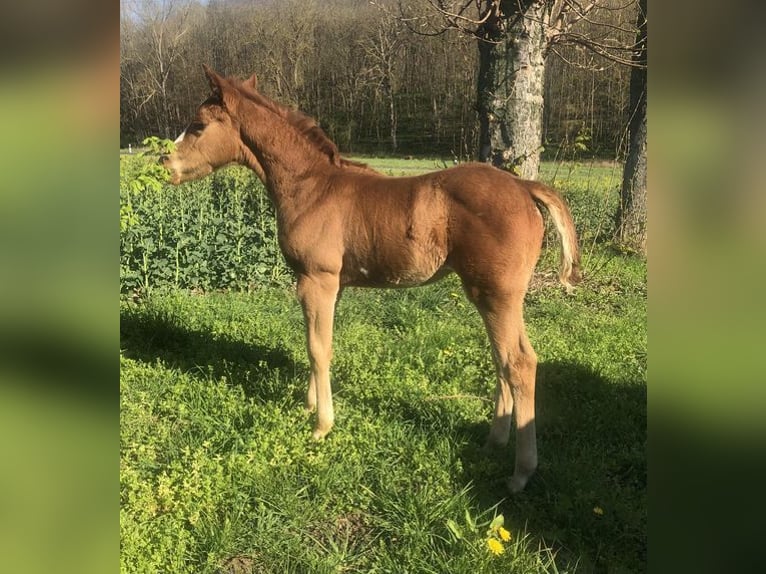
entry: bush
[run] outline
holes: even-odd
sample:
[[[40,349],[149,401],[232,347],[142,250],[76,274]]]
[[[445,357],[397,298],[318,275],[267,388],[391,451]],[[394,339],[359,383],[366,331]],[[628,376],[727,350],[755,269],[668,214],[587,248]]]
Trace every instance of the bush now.
[[[233,167],[221,170],[207,178],[175,187],[162,183],[151,172],[151,159],[139,157],[121,157],[120,189],[121,221],[120,258],[120,287],[122,293],[144,292],[165,287],[199,290],[251,290],[257,285],[287,284],[290,280],[290,273],[279,251],[274,211],[261,182],[246,168]]]
[[[202,291],[221,290],[250,291],[261,285],[285,286],[291,282],[292,275],[279,250],[274,209],[262,184],[249,169],[231,166],[201,180],[174,187],[163,182],[163,173],[152,158],[137,156],[122,156],[121,161],[120,194],[121,245],[120,258],[120,293],[144,293],[159,288],[176,288]],[[610,242],[614,233],[613,217],[619,196],[620,166],[551,162],[542,165],[540,179],[562,192],[572,211],[583,251],[588,251],[597,243]],[[546,217],[546,247],[558,248],[558,239],[550,217]]]

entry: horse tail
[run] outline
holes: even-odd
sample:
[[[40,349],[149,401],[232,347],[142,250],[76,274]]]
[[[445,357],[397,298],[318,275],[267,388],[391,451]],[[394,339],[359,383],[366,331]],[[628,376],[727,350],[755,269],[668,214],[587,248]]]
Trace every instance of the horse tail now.
[[[535,201],[544,205],[551,217],[558,233],[561,244],[561,258],[559,270],[559,279],[569,293],[574,290],[574,286],[581,281],[582,277],[580,265],[580,254],[576,232],[570,210],[559,193],[541,184],[535,182],[530,188],[530,192]]]

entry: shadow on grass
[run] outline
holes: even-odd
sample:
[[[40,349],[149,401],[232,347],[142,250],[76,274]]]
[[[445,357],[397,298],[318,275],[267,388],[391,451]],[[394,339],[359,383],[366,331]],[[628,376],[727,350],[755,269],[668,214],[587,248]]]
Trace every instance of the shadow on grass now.
[[[307,377],[306,369],[295,362],[290,353],[283,348],[229,338],[225,335],[217,335],[204,330],[200,331],[187,329],[176,320],[160,312],[145,313],[122,310],[120,318],[120,346],[123,356],[149,364],[155,364],[159,361],[169,368],[173,368],[189,373],[199,373],[216,379],[225,376],[227,381],[242,387],[247,397],[266,402],[271,401],[281,402],[286,398],[285,379],[291,379],[297,376]],[[304,400],[296,395],[295,400]]]
[[[537,369],[537,422],[539,467],[522,494],[511,495],[504,484],[513,471],[514,436],[507,448],[489,453],[482,448],[488,433],[491,405],[487,404],[487,421],[479,422],[456,419],[440,401],[405,403],[385,409],[385,415],[407,421],[426,433],[445,432],[445,424],[456,446],[461,470],[455,477],[456,487],[470,486],[478,510],[489,510],[500,502],[498,509],[514,532],[525,530],[537,541],[554,550],[561,570],[576,563],[578,572],[638,572],[646,569],[646,387],[639,381],[607,380],[585,366],[569,362],[542,362]],[[128,310],[121,313],[121,349],[125,356],[153,365],[159,361],[168,367],[222,377],[242,388],[247,396],[260,401],[302,401],[303,385],[291,393],[284,385],[285,378],[306,377],[306,367],[298,364],[285,348],[244,341],[202,330],[190,330],[162,313],[139,313]]]
[[[536,401],[539,468],[522,493],[512,495],[505,489],[505,481],[513,472],[515,439],[513,435],[507,449],[489,453],[481,449],[489,429],[489,424],[470,424],[456,430],[463,435],[465,447],[459,452],[464,473],[458,478],[463,484],[472,484],[472,492],[480,508],[488,509],[504,498],[498,509],[516,527],[526,526],[527,531],[557,552],[559,566],[577,563],[577,572],[637,572],[646,570],[646,397],[646,386],[637,381],[609,381],[588,368],[569,362],[545,362],[538,365]]]
[[[536,405],[539,466],[522,493],[510,494],[505,483],[513,473],[515,440],[513,430],[508,447],[488,450],[483,448],[489,432],[492,404],[486,403],[487,421],[456,420],[442,401],[422,401],[417,404],[401,403],[387,410],[387,415],[408,422],[425,434],[449,432],[456,448],[460,471],[455,477],[456,489],[469,485],[478,512],[491,511],[495,504],[515,533],[525,529],[532,537],[534,549],[538,542],[554,551],[559,570],[568,570],[576,564],[578,572],[641,572],[646,570],[646,484],[646,386],[639,381],[605,379],[591,369],[574,362],[540,362],[537,372]]]

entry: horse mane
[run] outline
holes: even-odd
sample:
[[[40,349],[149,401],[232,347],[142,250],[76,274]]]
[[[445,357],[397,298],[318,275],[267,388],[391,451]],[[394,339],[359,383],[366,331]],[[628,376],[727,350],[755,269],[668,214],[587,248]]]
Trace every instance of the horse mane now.
[[[309,142],[313,147],[329,158],[331,164],[340,167],[354,168],[366,171],[374,171],[367,164],[346,159],[342,157],[335,143],[329,138],[318,124],[315,119],[302,112],[296,108],[292,108],[279,103],[265,96],[259,92],[240,82],[236,82],[241,92],[247,97],[281,117]]]

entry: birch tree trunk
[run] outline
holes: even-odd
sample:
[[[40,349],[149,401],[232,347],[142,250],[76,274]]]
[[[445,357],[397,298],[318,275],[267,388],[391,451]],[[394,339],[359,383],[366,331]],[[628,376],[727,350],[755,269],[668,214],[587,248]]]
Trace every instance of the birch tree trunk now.
[[[510,170],[524,178],[535,179],[538,175],[542,137],[545,58],[545,38],[543,26],[545,1],[520,2],[516,0],[505,0],[496,5],[488,3],[490,10],[496,10],[478,30],[479,64],[477,106],[480,127],[479,160]]]

